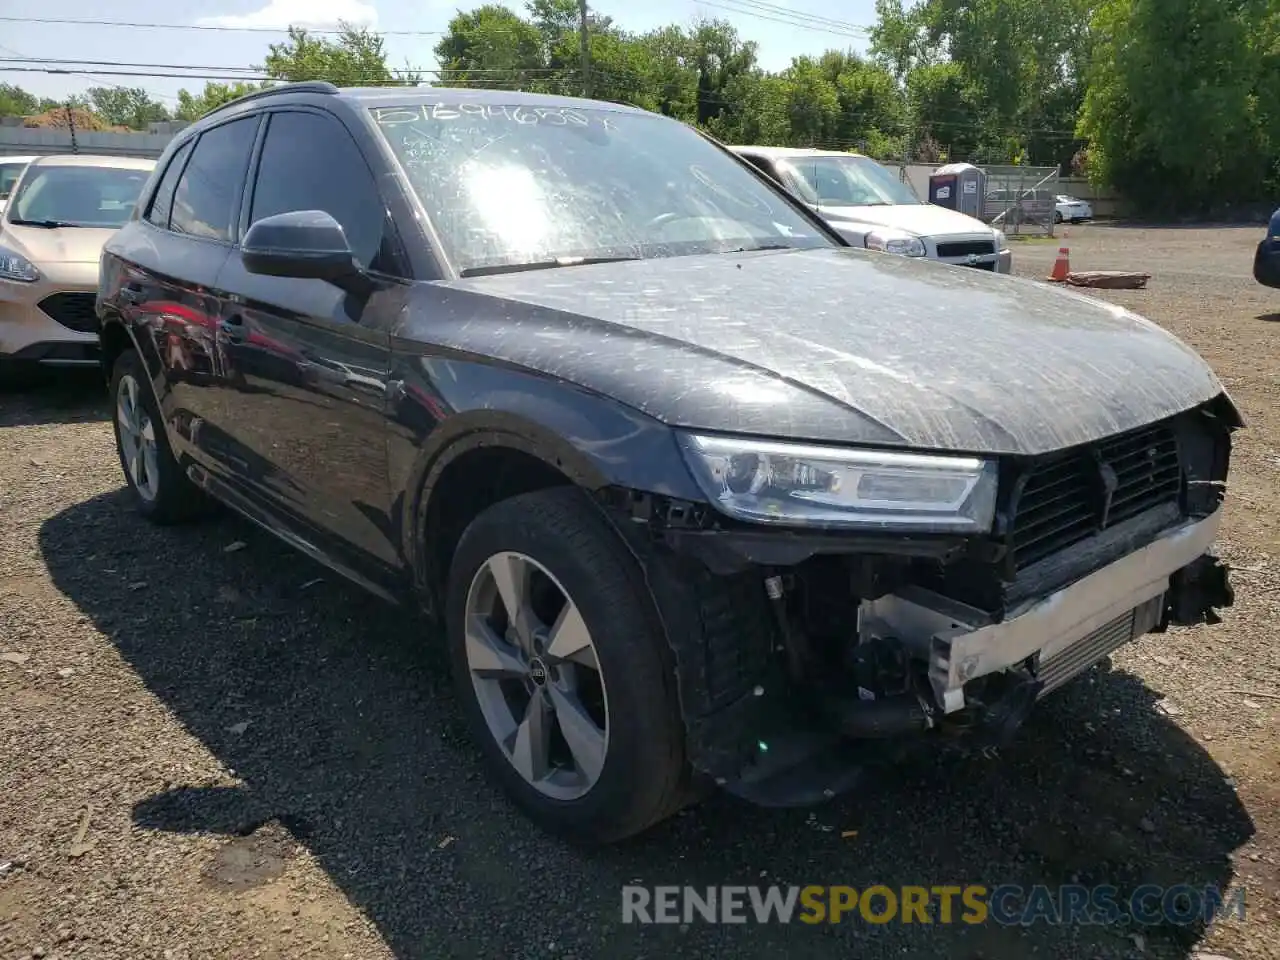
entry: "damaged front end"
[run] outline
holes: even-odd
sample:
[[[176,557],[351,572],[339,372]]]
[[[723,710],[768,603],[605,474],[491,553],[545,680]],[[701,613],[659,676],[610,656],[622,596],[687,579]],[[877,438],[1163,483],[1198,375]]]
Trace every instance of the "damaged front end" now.
[[[1211,552],[1221,521],[1232,430],[1241,425],[1228,400],[1220,398],[1195,410],[1106,440],[1042,457],[1001,460],[992,528],[983,535],[804,532],[731,521],[705,505],[620,493],[614,511],[646,574],[674,654],[691,765],[730,791],[764,805],[809,805],[855,786],[867,766],[935,737],[958,736],[975,747],[997,746],[1012,737],[1039,701],[1134,638],[1175,625],[1217,622],[1216,611],[1234,603],[1226,568]]]

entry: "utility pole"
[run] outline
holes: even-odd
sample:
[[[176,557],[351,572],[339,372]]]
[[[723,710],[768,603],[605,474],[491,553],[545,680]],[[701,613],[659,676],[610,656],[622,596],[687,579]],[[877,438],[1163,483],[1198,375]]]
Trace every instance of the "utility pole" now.
[[[72,154],[78,154],[78,148],[74,118],[71,102],[67,101],[65,105],[65,113],[68,125],[71,143],[71,148]]]
[[[590,73],[591,65],[588,26],[588,7],[587,0],[579,0],[580,24],[579,23],[581,63],[583,90],[584,97],[591,98],[591,78]]]

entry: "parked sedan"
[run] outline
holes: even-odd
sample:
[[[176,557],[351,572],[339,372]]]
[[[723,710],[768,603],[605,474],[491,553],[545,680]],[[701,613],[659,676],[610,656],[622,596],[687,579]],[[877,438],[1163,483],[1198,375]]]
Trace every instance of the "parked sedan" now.
[[[484,764],[530,818],[565,835],[606,843],[643,831],[717,784],[759,804],[810,804],[856,785],[869,740],[930,745],[947,732],[1000,744],[1044,697],[1128,640],[1173,624],[1204,622],[1233,600],[1225,568],[1213,555],[1237,410],[1208,366],[1174,336],[1118,307],[1034,281],[854,248],[795,196],[695,130],[668,118],[616,104],[494,90],[423,88],[348,90],[308,83],[276,86],[221,107],[175,137],[132,218],[105,246],[98,307],[119,458],[136,509],[159,524],[197,516],[212,496],[380,597],[421,606],[442,624],[460,706]],[[218,360],[197,384],[173,364],[166,342],[187,323]]]
[[[96,366],[98,345],[95,306],[102,243],[130,216],[134,203],[155,164],[151,159],[83,155],[38,157],[26,165],[0,221],[0,377],[20,377],[39,367]]]
[[[1055,200],[1055,223],[1069,222],[1074,223],[1088,220],[1093,218],[1093,212],[1090,204],[1085,201],[1066,195],[1056,195]]]
[[[1253,276],[1258,283],[1268,287],[1280,288],[1280,208],[1272,214],[1266,235],[1259,243],[1256,250],[1253,268]]]

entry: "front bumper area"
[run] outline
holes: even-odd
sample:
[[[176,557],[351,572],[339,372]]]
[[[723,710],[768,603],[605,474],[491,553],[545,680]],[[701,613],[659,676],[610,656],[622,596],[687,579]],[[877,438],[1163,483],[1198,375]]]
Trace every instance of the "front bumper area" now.
[[[49,283],[42,279],[32,284],[0,280],[0,360],[35,363],[47,366],[91,366],[97,364],[98,340],[96,330],[77,330],[61,323],[48,313],[42,305],[55,304],[66,306],[73,297],[79,300],[96,295],[96,285]],[[82,308],[68,315],[80,326],[89,326]]]
[[[973,748],[1007,743],[1039,701],[1134,638],[1171,626],[1217,621],[1215,610],[1234,603],[1225,568],[1210,552],[1221,522],[1221,506],[1208,516],[1172,524],[1146,544],[1060,588],[1022,599],[996,622],[932,592],[910,586],[857,606],[852,655],[863,662],[856,672],[831,683],[797,684],[777,662],[788,645],[787,627],[754,599],[771,588],[750,572],[738,574],[740,590],[712,605],[695,602],[697,573],[674,574],[663,564],[645,564],[676,658],[691,766],[727,791],[756,804],[777,807],[811,806],[858,787],[872,770],[918,750],[938,749],[948,742]],[[882,666],[905,649],[903,681],[869,691],[861,678],[883,676]],[[754,686],[719,685],[713,681],[729,657],[734,675],[754,678]],[[675,612],[696,609],[695,620]]]
[[[1171,528],[1151,543],[1048,596],[1026,601],[998,623],[992,623],[980,612],[922,590],[911,589],[864,604],[862,629],[874,635],[897,637],[928,664],[928,679],[938,703],[946,715],[965,708],[965,686],[974,680],[1033,661],[1033,673],[1048,672],[1055,681],[1045,692],[1063,683],[1124,642],[1150,631],[1162,621],[1164,595],[1170,590],[1171,577],[1207,553],[1216,538],[1223,513],[1219,508],[1211,516]]]
[[[1261,285],[1273,288],[1280,288],[1280,238],[1274,238],[1268,237],[1259,243],[1256,249],[1253,267],[1253,274],[1255,281]]]

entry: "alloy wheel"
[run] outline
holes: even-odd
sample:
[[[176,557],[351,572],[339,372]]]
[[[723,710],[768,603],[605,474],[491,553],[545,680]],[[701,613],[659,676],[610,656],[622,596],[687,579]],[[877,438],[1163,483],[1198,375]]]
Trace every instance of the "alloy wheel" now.
[[[141,400],[141,388],[135,376],[127,373],[120,377],[116,400],[116,416],[121,454],[130,479],[139,495],[148,502],[155,501],[159,489],[158,450],[155,426]]]
[[[490,732],[510,763],[529,785],[548,798],[565,801],[578,799],[590,791],[599,778],[608,753],[609,715],[604,679],[594,642],[575,602],[549,571],[534,559],[516,551],[493,554],[474,574],[467,596],[465,610],[465,646],[467,663],[477,700]]]

